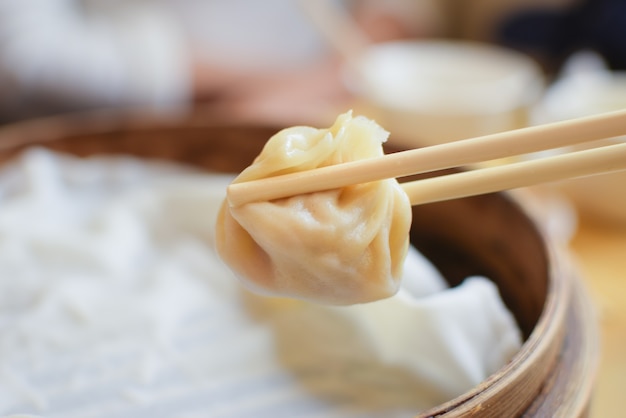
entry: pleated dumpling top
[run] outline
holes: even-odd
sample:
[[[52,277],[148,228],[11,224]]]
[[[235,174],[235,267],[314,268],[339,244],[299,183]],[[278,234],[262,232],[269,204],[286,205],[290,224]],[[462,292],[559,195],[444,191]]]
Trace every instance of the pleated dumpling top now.
[[[305,194],[270,201],[250,203],[231,208],[225,200],[221,208],[216,227],[216,242],[218,253],[243,282],[253,290],[270,295],[297,298],[324,304],[345,305],[368,302],[392,296],[398,289],[404,261],[409,243],[409,232],[412,214],[409,199],[394,178],[325,191]],[[372,120],[348,112],[340,115],[331,128],[293,127],[282,130],[270,138],[254,162],[233,181],[243,182],[383,155],[382,145],[387,139],[388,133]]]

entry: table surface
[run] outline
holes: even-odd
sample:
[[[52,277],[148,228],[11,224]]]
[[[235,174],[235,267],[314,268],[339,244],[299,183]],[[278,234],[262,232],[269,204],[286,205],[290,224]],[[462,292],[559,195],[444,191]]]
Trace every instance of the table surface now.
[[[590,219],[582,218],[579,223],[578,229],[571,242],[571,249],[598,312],[601,336],[601,359],[592,406],[591,417],[611,418],[624,416],[624,389],[626,385],[626,226],[602,225]]]

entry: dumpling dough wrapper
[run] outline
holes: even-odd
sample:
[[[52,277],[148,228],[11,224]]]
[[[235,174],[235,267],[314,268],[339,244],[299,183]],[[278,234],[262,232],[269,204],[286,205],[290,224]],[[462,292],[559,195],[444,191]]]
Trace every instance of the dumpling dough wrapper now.
[[[394,178],[325,191],[306,194],[271,201],[255,202],[231,208],[225,201],[221,208],[216,227],[217,249],[220,256],[249,288],[265,294],[284,296],[326,304],[343,305],[370,302],[394,295],[398,291],[404,260],[407,252],[412,214],[409,199]],[[350,112],[340,115],[330,128],[293,127],[282,130],[270,138],[257,158],[235,179],[234,183],[254,180],[384,155],[382,144],[388,139],[388,133],[373,121],[361,116],[355,117]]]

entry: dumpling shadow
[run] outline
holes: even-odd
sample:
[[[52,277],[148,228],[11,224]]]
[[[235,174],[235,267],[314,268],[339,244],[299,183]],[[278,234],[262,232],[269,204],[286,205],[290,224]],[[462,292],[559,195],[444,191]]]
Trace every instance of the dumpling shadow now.
[[[447,401],[425,378],[417,375],[401,365],[388,363],[375,350],[369,340],[371,336],[341,310],[346,308],[324,306],[296,300],[259,296],[244,290],[242,297],[242,306],[252,319],[271,329],[275,347],[276,362],[307,395],[331,409],[339,409],[369,416],[380,414],[380,416],[412,416],[421,411]]]

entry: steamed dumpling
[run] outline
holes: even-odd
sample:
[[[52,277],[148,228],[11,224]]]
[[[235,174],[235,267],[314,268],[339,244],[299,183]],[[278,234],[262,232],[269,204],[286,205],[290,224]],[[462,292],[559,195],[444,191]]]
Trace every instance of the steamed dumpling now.
[[[342,305],[368,302],[392,296],[398,289],[404,261],[409,243],[408,234],[411,222],[411,205],[406,195],[394,178],[327,191],[306,194],[264,202],[258,202],[232,207],[224,201],[217,221],[216,236],[218,253],[243,282],[256,291],[268,294],[303,299],[320,303]],[[362,117],[355,117],[349,112],[339,116],[333,126],[328,129],[316,129],[309,127],[292,127],[279,132],[271,138],[255,161],[236,178],[234,182],[243,182],[383,155],[382,144],[389,134],[373,121]]]

